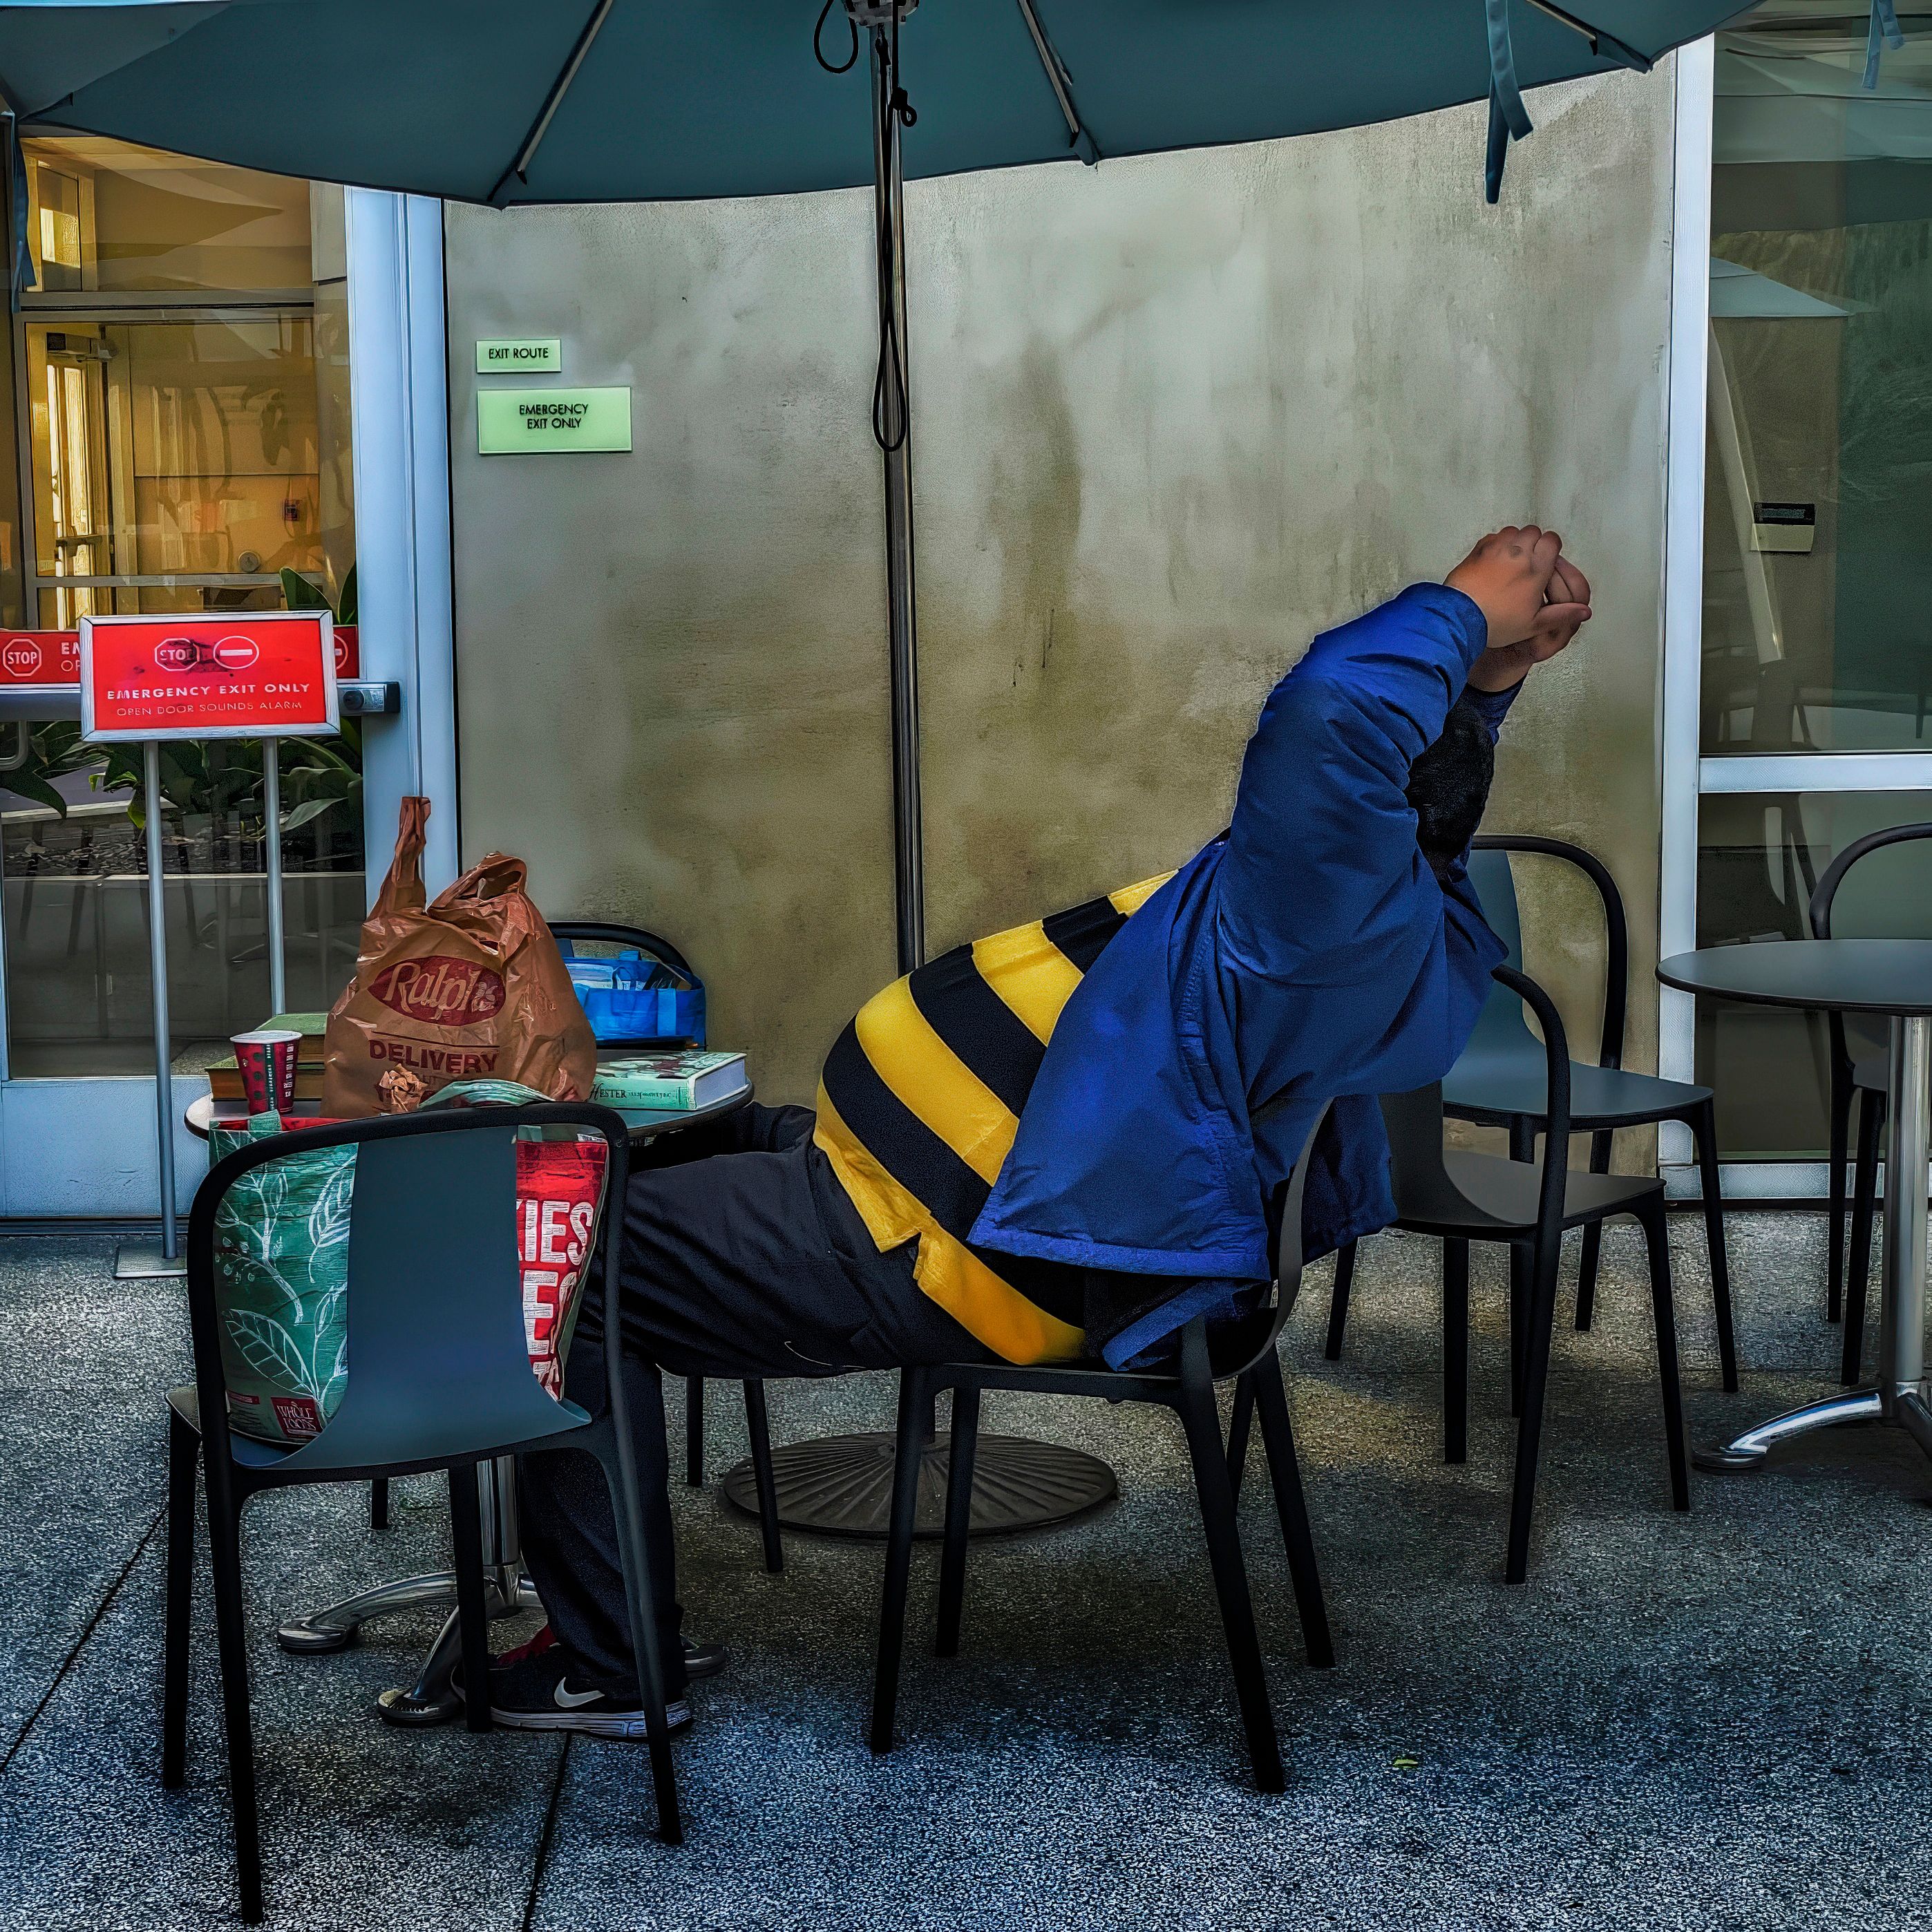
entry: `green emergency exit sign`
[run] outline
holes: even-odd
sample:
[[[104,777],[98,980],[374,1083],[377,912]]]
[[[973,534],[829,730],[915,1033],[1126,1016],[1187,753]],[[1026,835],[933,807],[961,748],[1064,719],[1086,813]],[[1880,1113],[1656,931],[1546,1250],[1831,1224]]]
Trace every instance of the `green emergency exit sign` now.
[[[559,373],[561,368],[561,341],[560,338],[480,339],[476,344],[476,372],[481,374]]]
[[[495,388],[476,393],[479,454],[609,452],[632,450],[631,392],[628,386],[586,388]]]

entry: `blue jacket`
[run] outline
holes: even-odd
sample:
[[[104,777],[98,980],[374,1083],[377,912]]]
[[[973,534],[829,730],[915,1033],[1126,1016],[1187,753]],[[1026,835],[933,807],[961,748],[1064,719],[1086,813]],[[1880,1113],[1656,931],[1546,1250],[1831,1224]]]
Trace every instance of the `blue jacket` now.
[[[1486,926],[1460,861],[1440,882],[1420,853],[1405,789],[1413,760],[1438,736],[1487,637],[1480,610],[1460,592],[1425,584],[1318,638],[1272,693],[1246,752],[1232,824],[1141,907],[1088,971],[1062,1013],[1022,1113],[1016,1140],[970,1238],[990,1249],[1106,1270],[1177,1278],[1175,1294],[1104,1343],[1106,1358],[1118,1367],[1270,1273],[1267,1209],[1324,1102],[1336,1103],[1313,1156],[1304,1202],[1306,1251],[1313,1256],[1392,1220],[1386,1138],[1374,1095],[1414,1089],[1444,1076],[1466,1046],[1504,947]],[[1494,731],[1508,698],[1478,704]]]

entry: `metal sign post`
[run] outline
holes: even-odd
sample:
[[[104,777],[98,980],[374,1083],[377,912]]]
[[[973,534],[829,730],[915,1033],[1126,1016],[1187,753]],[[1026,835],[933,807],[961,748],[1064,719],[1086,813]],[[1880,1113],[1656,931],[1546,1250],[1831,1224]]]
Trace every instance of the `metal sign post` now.
[[[147,866],[152,1011],[155,1048],[157,1131],[162,1234],[158,1248],[152,1242],[125,1241],[117,1252],[115,1272],[117,1280],[176,1276],[185,1274],[184,1262],[179,1258],[174,1155],[170,1033],[162,842],[159,743],[150,740],[142,746],[145,839]]]
[[[192,617],[118,616],[82,620],[80,640],[82,737],[88,742],[139,742],[142,748],[156,1081],[156,1118],[160,1243],[126,1243],[116,1258],[117,1277],[149,1277],[182,1274],[176,1205],[174,1104],[161,821],[160,752],[167,740],[248,738],[261,742],[263,758],[266,920],[271,999],[278,1015],[287,1006],[278,737],[332,735],[338,728],[338,696],[332,619],[326,611]]]

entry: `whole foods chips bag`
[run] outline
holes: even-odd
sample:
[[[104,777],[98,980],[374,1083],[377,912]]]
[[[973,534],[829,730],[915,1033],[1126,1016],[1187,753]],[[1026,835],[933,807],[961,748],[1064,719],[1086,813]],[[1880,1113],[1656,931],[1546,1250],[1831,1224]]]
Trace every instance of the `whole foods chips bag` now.
[[[494,1079],[515,1083],[553,1100],[586,1097],[594,1076],[597,1046],[554,939],[526,889],[524,861],[492,854],[427,905],[421,868],[430,801],[412,796],[403,800],[394,859],[362,932],[356,974],[328,1016],[322,1112],[335,1118],[408,1112],[454,1080]]]
[[[215,1216],[216,1296],[231,1424],[241,1433],[292,1448],[318,1433],[339,1406],[347,1384],[346,1285],[356,1148],[350,1146],[296,1154],[254,1167],[226,1192]],[[562,1395],[563,1363],[594,1239],[607,1153],[601,1139],[519,1138],[516,1147],[516,1238],[526,1342],[532,1373],[554,1398]],[[517,1104],[546,1097],[510,1083],[476,1082],[446,1088],[436,1103]],[[215,1160],[284,1130],[280,1116],[269,1112],[251,1118],[244,1128],[214,1127],[210,1148]],[[322,1124],[296,1118],[294,1129]]]

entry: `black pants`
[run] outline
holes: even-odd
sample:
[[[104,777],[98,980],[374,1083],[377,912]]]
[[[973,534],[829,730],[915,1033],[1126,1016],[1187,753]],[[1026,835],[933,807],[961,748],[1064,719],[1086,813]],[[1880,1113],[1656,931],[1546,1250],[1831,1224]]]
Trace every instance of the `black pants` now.
[[[668,1696],[683,1689],[661,1371],[726,1378],[814,1376],[945,1361],[990,1360],[986,1348],[917,1288],[913,1244],[880,1254],[812,1137],[810,1111],[751,1106],[712,1124],[664,1136],[638,1155],[625,1205],[622,1358],[633,1429]],[[520,1516],[526,1564],[576,1678],[617,1688],[635,1684],[614,1521],[601,1472],[587,1453],[563,1449],[520,1458]],[[593,1412],[604,1401],[602,1291],[590,1281],[566,1366],[566,1394]]]

